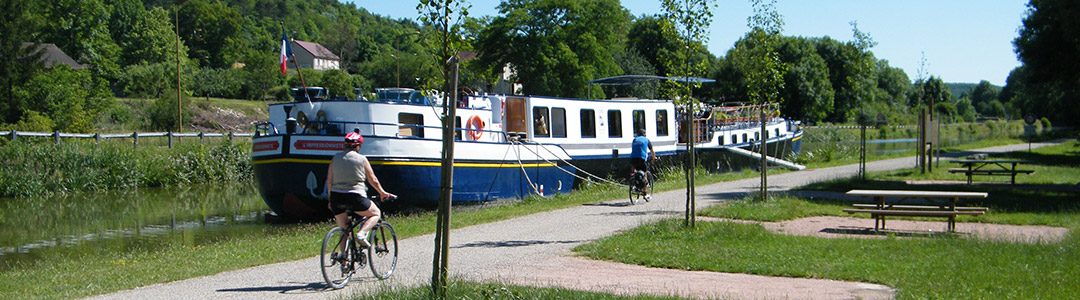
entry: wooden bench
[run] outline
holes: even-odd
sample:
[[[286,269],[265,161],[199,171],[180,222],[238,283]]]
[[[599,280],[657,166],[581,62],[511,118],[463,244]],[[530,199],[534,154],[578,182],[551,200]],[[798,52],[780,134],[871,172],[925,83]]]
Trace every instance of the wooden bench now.
[[[944,217],[948,219],[947,231],[951,232],[955,232],[955,219],[957,215],[981,215],[986,213],[986,210],[973,210],[969,208],[962,210],[958,206],[957,210],[938,210],[916,209],[844,209],[843,211],[851,214],[858,213],[868,213],[876,220],[880,220],[880,222],[875,221],[875,231],[881,230],[885,230],[885,221],[883,216],[908,216],[931,217]],[[869,205],[872,207],[876,205]]]
[[[948,219],[948,232],[955,232],[955,218],[959,215],[983,215],[990,209],[983,207],[959,207],[955,204],[962,198],[986,198],[989,194],[980,192],[925,191],[899,190],[852,190],[845,193],[850,196],[857,196],[870,197],[875,200],[876,204],[855,204],[855,208],[842,210],[850,214],[859,213],[868,213],[875,221],[875,231],[885,229],[885,216],[911,216],[934,217],[944,217]],[[947,205],[943,204],[936,206],[902,205],[886,204],[886,197],[905,199],[917,198],[933,201],[948,201]]]
[[[944,205],[936,206],[908,205],[898,205],[886,204],[884,209],[912,210],[949,210],[948,206]],[[955,210],[960,211],[979,211],[988,212],[990,208],[984,207],[955,207]],[[874,204],[853,204],[852,206],[856,208],[867,209],[876,209],[878,205]]]
[[[1011,177],[1010,183],[1015,185],[1015,179],[1017,174],[1030,174],[1034,173],[1034,170],[1021,170],[999,169],[978,169],[956,168],[951,168],[947,170],[950,173],[964,173],[967,177],[967,183],[971,185],[973,181],[972,177],[975,175],[998,176],[998,175]]]

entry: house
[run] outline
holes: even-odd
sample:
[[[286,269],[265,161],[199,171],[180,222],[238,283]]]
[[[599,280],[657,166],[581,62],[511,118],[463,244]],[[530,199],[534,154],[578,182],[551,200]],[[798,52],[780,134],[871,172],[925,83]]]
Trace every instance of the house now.
[[[53,66],[62,64],[70,66],[73,69],[82,69],[87,67],[86,65],[80,64],[61,50],[55,44],[47,43],[37,43],[23,42],[20,47],[23,50],[27,50],[27,48],[34,47],[27,53],[40,55],[39,59],[45,68],[52,68]]]
[[[292,43],[293,54],[296,61],[294,62],[290,60],[288,67],[294,69],[297,63],[300,68],[309,68],[317,70],[323,70],[340,69],[340,57],[333,53],[327,48],[320,44],[312,42],[293,40]]]

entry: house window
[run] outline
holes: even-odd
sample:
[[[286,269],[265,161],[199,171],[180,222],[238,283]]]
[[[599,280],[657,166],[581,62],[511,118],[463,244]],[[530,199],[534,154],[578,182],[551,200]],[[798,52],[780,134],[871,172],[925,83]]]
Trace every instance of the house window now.
[[[635,110],[632,112],[633,122],[633,134],[636,135],[639,130],[643,131],[646,130],[645,114],[644,110]]]
[[[567,136],[566,121],[566,112],[564,108],[551,108],[551,115],[552,137],[559,138],[564,138]]]
[[[423,117],[421,114],[403,113],[399,113],[398,121],[399,125],[398,137],[417,137],[422,138],[424,137],[423,122]]]
[[[580,111],[581,127],[581,138],[596,138],[595,117],[595,111],[590,109],[584,109]]]
[[[608,137],[623,137],[621,126],[621,110],[608,110]]]
[[[667,110],[656,110],[656,120],[657,136],[668,136],[669,130],[667,119]],[[723,139],[721,136],[721,140]]]
[[[534,129],[534,137],[550,137],[549,122],[550,118],[549,113],[549,109],[546,107],[533,107]]]

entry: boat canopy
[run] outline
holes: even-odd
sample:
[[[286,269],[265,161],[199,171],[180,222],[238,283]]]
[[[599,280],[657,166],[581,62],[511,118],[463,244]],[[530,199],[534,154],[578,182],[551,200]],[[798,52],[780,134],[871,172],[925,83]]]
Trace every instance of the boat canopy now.
[[[668,77],[652,75],[622,75],[597,79],[590,81],[591,84],[605,85],[629,85],[638,84],[646,82],[657,81],[689,82],[694,83],[714,83],[715,80],[706,78],[696,77]]]

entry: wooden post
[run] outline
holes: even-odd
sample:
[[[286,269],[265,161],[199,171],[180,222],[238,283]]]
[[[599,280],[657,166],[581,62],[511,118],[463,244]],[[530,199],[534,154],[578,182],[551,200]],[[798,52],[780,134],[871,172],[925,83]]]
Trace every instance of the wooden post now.
[[[202,143],[204,139],[204,132],[199,132],[198,136],[200,141],[200,143]]]
[[[228,142],[231,143],[232,143],[234,135],[234,133],[230,131],[227,134]]]
[[[100,143],[100,133],[95,133],[94,135],[95,143],[95,147],[97,147]]]
[[[137,149],[138,143],[138,134],[137,132],[133,132],[132,136],[133,138],[133,147],[136,147]]]
[[[173,149],[173,132],[170,131],[166,133],[167,139],[167,147],[171,149],[172,147]]]
[[[53,136],[54,138],[54,143],[57,145],[61,144],[60,143],[60,133],[58,130],[54,130]]]
[[[13,143],[17,138],[17,131],[15,130],[11,130],[10,135],[10,139]]]

